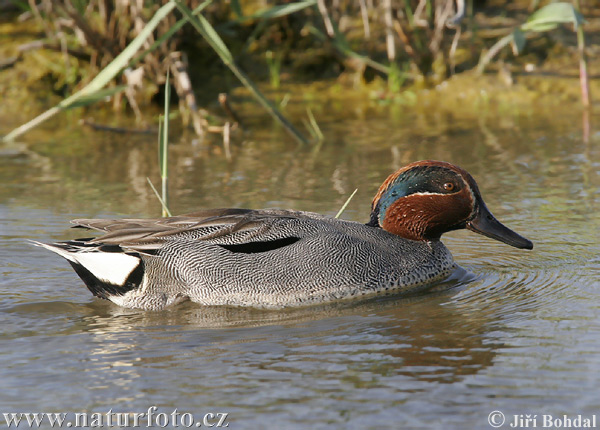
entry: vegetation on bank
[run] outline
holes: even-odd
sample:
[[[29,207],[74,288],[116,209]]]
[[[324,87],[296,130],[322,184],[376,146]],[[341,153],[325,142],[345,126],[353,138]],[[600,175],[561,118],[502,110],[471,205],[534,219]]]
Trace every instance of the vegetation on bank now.
[[[308,141],[262,93],[255,81],[266,80],[276,89],[284,79],[295,81],[349,76],[354,84],[376,80],[386,82],[385,96],[392,97],[408,87],[426,87],[438,84],[454,74],[474,69],[482,71],[498,58],[509,59],[530,49],[546,56],[551,44],[540,35],[567,23],[577,34],[583,105],[589,105],[585,43],[579,5],[565,2],[542,4],[538,2],[481,2],[457,0],[369,0],[335,1],[334,6],[323,0],[279,2],[230,0],[222,1],[176,0],[147,3],[140,8],[140,2],[95,0],[83,1],[66,0],[33,2],[11,0],[14,20],[29,20],[43,30],[43,38],[19,45],[12,56],[0,51],[0,73],[9,73],[25,56],[47,51],[57,53],[46,66],[54,90],[65,96],[58,105],[4,137],[13,139],[60,111],[93,103],[110,98],[115,109],[122,109],[125,100],[143,125],[144,117],[140,105],[162,98],[167,75],[171,74],[182,120],[201,135],[211,131],[229,135],[239,122],[226,94],[219,95],[219,100],[228,117],[215,122],[202,106],[214,95],[214,88],[225,94],[234,85],[233,77],[247,88],[261,106],[287,129],[292,137],[301,142]],[[314,139],[323,138],[314,116],[308,111],[306,124]],[[3,1],[0,7],[9,8]]]

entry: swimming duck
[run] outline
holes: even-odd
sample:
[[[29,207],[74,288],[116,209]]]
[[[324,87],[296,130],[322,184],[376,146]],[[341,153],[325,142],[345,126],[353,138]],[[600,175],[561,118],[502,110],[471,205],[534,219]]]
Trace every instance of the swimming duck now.
[[[50,244],[36,243],[66,258],[93,294],[125,307],[158,310],[189,300],[204,305],[223,305],[277,308],[314,304],[389,291],[408,293],[425,290],[447,277],[456,269],[452,256],[439,238],[445,232],[465,228],[518,248],[533,249],[532,242],[509,229],[494,218],[483,201],[476,182],[468,172],[447,162],[427,160],[409,164],[390,175],[380,187],[372,202],[370,220],[365,224],[337,219],[310,212],[274,209],[259,210],[241,209],[212,209],[175,217],[155,219],[78,219],[71,221],[78,227],[104,232],[102,236]]]

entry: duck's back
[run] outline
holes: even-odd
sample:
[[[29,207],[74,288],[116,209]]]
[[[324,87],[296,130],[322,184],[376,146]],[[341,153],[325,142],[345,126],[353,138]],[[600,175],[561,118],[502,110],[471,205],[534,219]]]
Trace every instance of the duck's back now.
[[[441,241],[423,242],[406,240],[381,229],[353,222],[339,220],[307,212],[266,210],[229,213],[206,217],[206,213],[190,214],[189,219],[196,217],[199,221],[160,237],[160,244],[154,252],[142,254],[145,270],[143,291],[131,291],[130,300],[154,294],[185,295],[195,302],[207,305],[232,305],[270,307],[297,306],[323,302],[389,290],[409,292],[424,288],[449,275],[455,267],[451,255]]]

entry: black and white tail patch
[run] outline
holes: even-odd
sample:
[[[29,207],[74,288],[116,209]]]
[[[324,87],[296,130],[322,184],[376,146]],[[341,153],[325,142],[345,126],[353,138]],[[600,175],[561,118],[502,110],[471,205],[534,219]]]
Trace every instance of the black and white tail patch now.
[[[68,260],[71,265],[89,289],[95,296],[107,299],[111,296],[123,296],[128,292],[139,287],[142,281],[144,272],[144,265],[142,259],[136,253],[126,253],[118,245],[108,245],[90,244],[83,240],[79,240],[50,244],[46,244],[38,242],[32,242],[36,245],[43,247],[58,254]]]

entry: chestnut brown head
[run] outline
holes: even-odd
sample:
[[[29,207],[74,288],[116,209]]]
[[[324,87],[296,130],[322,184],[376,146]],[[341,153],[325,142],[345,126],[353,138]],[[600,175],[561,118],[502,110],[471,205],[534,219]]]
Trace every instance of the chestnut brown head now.
[[[487,208],[481,196],[475,181],[469,173],[459,167],[446,162],[430,160],[426,160],[409,164],[389,176],[380,187],[373,201],[369,225],[381,227],[389,232],[411,240],[430,241],[439,239],[444,232],[465,228],[503,242],[518,248],[533,249],[532,242],[516,233],[497,221]]]

